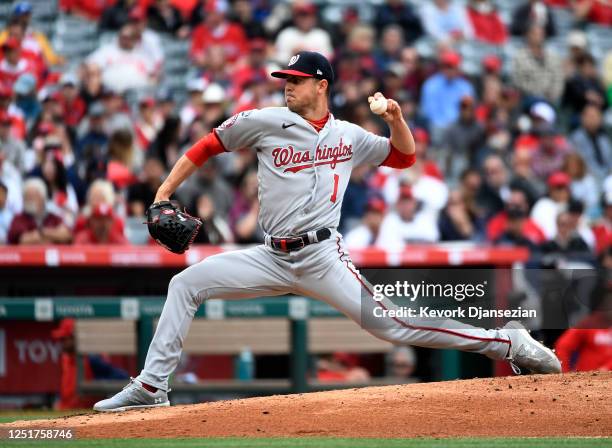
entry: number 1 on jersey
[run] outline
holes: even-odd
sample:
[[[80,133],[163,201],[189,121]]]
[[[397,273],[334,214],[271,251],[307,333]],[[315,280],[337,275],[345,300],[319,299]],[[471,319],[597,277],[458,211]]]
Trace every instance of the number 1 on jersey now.
[[[335,203],[337,198],[337,192],[338,188],[339,176],[338,174],[334,174],[334,185],[332,194],[330,198],[331,203]]]

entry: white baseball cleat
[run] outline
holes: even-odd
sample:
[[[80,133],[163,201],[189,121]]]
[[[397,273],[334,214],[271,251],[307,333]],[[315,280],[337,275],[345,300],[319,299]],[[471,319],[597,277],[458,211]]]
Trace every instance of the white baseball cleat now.
[[[94,405],[93,410],[101,412],[119,412],[131,409],[162,407],[171,406],[168,399],[167,392],[159,389],[154,393],[143,388],[142,384],[138,379],[131,378],[129,383],[119,392],[112,397],[98,402]]]
[[[534,339],[520,322],[516,321],[510,321],[502,328],[510,339],[511,345],[508,358],[515,374],[520,374],[522,368],[529,370],[532,373],[544,374],[561,373],[561,363],[553,351]]]

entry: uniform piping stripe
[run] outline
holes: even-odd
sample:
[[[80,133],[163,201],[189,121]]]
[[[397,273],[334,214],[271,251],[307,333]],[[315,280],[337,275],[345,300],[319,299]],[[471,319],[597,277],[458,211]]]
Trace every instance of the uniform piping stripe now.
[[[451,330],[431,327],[417,326],[411,325],[404,322],[395,317],[390,317],[402,326],[409,329],[416,330],[431,331],[444,333],[459,337],[466,339],[488,342],[499,342],[501,343],[510,344],[509,340],[497,338],[485,338],[467,335]],[[341,250],[340,243],[340,238],[337,238],[337,244],[340,261],[344,263],[349,271],[352,273],[373,300],[373,293],[367,285],[363,282],[359,276],[350,266],[348,260],[342,260],[342,257],[347,255]],[[382,302],[377,302],[384,310],[388,310]]]
[[[226,148],[224,144],[219,136],[216,128],[214,128],[213,131],[214,134],[217,139],[225,152],[229,152]]]

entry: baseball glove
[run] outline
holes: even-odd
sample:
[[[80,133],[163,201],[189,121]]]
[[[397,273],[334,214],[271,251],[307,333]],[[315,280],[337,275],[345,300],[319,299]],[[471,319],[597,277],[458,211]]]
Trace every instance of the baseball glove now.
[[[182,212],[169,201],[160,201],[151,205],[146,212],[148,229],[150,234],[155,241],[170,251],[179,254],[184,253],[189,247],[197,235],[202,223],[199,219],[195,218],[184,212]]]

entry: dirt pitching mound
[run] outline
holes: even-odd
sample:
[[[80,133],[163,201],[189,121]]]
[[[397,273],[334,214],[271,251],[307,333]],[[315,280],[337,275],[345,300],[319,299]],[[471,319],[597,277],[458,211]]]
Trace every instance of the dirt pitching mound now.
[[[157,437],[202,437],[225,436],[252,437],[296,437],[319,436],[360,437],[545,436],[612,436],[612,371],[561,375],[509,377],[381,387],[226,401],[148,410],[138,410],[117,414],[89,414],[52,420],[22,421],[0,426],[4,429],[10,427],[75,428],[78,438]]]

